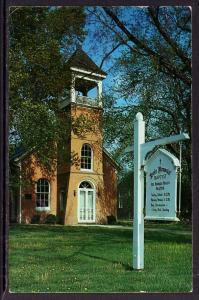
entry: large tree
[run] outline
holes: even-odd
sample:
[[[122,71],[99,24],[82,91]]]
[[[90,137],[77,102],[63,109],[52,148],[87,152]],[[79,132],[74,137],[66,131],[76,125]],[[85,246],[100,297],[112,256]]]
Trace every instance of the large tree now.
[[[188,132],[191,139],[191,11],[189,7],[168,7],[111,7],[95,8],[89,9],[90,19],[95,18],[100,25],[99,28],[100,32],[106,31],[104,37],[109,36],[108,40],[105,58],[102,63],[112,55],[115,61],[115,64],[112,69],[114,76],[114,85],[106,98],[105,115],[105,136],[107,143],[113,145],[115,157],[123,157],[123,161],[132,161],[131,155],[127,156],[122,156],[124,148],[133,142],[133,119],[138,111],[142,112],[146,121],[146,131],[147,139],[155,138],[172,134],[177,134],[181,131]],[[191,195],[191,141],[183,143],[183,180],[187,189]],[[179,156],[179,145],[169,145],[170,150]],[[191,206],[191,196],[187,201]],[[121,55],[117,55],[119,47]],[[125,99],[120,106],[121,99]],[[101,41],[103,41],[103,36],[101,33]]]
[[[14,7],[10,9],[9,24],[9,107],[10,117],[9,121],[10,129],[10,138],[11,144],[22,144],[28,150],[37,148],[38,158],[49,166],[51,160],[56,156],[56,144],[64,140],[67,129],[67,119],[63,123],[63,119],[59,118],[58,109],[58,103],[65,95],[68,78],[68,74],[66,71],[66,63],[68,58],[75,49],[78,43],[82,42],[84,36],[85,16],[84,9],[80,7]]]

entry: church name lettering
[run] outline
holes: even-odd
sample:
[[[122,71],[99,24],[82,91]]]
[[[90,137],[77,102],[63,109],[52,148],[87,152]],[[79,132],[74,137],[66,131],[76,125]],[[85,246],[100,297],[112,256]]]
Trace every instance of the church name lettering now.
[[[170,192],[167,191],[168,188],[170,184],[169,175],[171,174],[171,170],[168,169],[160,166],[158,166],[154,171],[149,174],[151,190],[150,201],[150,206],[152,211],[155,212],[169,212],[169,206],[171,198]],[[165,174],[160,174],[160,173],[164,173]]]
[[[171,174],[171,170],[168,169],[160,166],[152,172],[150,174],[151,179],[153,176],[156,177],[153,179],[158,179],[162,177],[163,178],[167,177],[166,176],[166,174],[170,175]],[[163,175],[161,175],[155,176],[155,175],[160,173],[161,172],[167,173]]]
[[[177,191],[177,168],[179,165],[179,160],[170,153],[164,149],[158,149],[154,155],[153,154],[147,162],[146,160],[146,165],[145,169],[146,173],[146,214],[145,218],[149,220],[169,220],[176,219],[176,209],[177,205],[176,201]]]

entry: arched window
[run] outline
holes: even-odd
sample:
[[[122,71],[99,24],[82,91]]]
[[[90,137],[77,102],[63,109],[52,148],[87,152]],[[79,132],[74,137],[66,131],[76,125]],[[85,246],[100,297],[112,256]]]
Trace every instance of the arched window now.
[[[85,188],[92,189],[93,188],[92,185],[88,182],[87,181],[83,181],[79,186],[79,188]]]
[[[92,170],[92,149],[90,145],[89,144],[85,144],[82,146],[81,153],[81,169],[86,170]]]
[[[50,185],[48,181],[46,179],[42,178],[38,180],[36,186],[36,209],[41,210],[49,210],[50,208]]]

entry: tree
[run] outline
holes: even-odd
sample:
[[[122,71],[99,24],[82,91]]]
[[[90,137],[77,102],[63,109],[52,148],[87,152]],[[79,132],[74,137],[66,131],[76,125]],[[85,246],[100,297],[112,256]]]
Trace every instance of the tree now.
[[[67,120],[63,121],[63,118],[59,118],[58,109],[58,102],[66,96],[66,86],[69,79],[66,69],[66,63],[68,58],[74,50],[76,45],[84,38],[85,13],[82,7],[13,7],[10,11],[9,60],[9,94],[10,98],[9,107],[10,117],[9,119],[11,150],[14,148],[12,144],[22,144],[28,150],[33,149],[37,149],[38,158],[41,162],[50,166],[50,162],[55,158],[56,152],[56,145],[64,140],[68,127]]]
[[[116,57],[113,69],[116,85],[110,90],[110,95],[106,97],[105,122],[106,126],[105,133],[108,143],[114,145],[114,151],[115,157],[127,160],[130,158],[122,156],[123,151],[127,145],[132,144],[133,140],[132,133],[132,125],[135,115],[138,111],[142,112],[146,121],[146,135],[147,139],[151,139],[172,134],[177,134],[181,131],[187,132],[191,139],[191,12],[189,7],[168,7],[149,7],[145,8],[133,7],[107,7],[90,9],[90,13],[96,18],[101,25],[100,30],[104,29],[109,37],[109,49],[106,56],[111,55],[120,48],[122,55]],[[184,174],[183,178],[190,195],[191,193],[191,141],[183,143],[183,168]],[[179,156],[179,145],[169,145],[170,151]],[[184,208],[189,203],[189,209],[191,206],[191,195],[188,199],[184,200]],[[121,99],[125,99],[125,104],[119,105],[116,98]],[[116,122],[119,126],[115,126]]]

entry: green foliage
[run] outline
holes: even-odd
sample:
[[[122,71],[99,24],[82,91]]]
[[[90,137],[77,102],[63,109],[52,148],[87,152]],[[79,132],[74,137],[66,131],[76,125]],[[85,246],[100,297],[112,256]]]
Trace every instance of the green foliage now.
[[[114,80],[115,84],[111,89],[106,99],[107,103],[105,109],[104,123],[106,126],[104,138],[109,148],[113,147],[113,155],[126,166],[128,162],[132,162],[132,154],[124,155],[124,149],[133,143],[133,121],[137,112],[142,111],[146,124],[146,141],[148,140],[181,133],[180,131],[189,133],[190,141],[183,143],[183,150],[182,154],[183,164],[183,183],[189,191],[187,198],[182,201],[182,207],[185,211],[187,206],[191,207],[191,185],[186,183],[191,182],[191,138],[192,132],[191,127],[191,11],[189,7],[148,7],[146,8],[104,7],[103,11],[107,16],[102,19],[100,16],[100,8],[95,8],[93,12],[101,26],[110,33],[109,44],[112,42],[112,50],[117,43],[122,48],[121,56],[117,57],[113,68]],[[179,145],[167,145],[170,152],[179,157]],[[127,165],[132,167],[132,163]],[[112,96],[114,93],[114,100]]]
[[[90,116],[89,117],[85,115],[81,114],[80,115],[80,116],[73,118],[72,119],[72,127],[74,134],[78,136],[79,138],[83,138],[88,132],[92,132],[94,133],[96,129],[95,130],[96,124],[96,120],[95,122],[94,117]]]
[[[52,8],[44,7],[23,7],[19,8],[13,8],[10,12],[10,47],[9,51],[10,61],[10,96],[12,108],[14,108],[26,99],[32,100],[37,102],[44,101],[48,101],[52,105],[53,100],[57,102],[57,98],[62,96],[67,80],[67,75],[65,71],[65,63],[70,54],[74,51],[76,43],[83,38],[84,13],[82,8],[57,7]],[[48,80],[45,79],[47,75]]]
[[[125,226],[125,228],[86,227],[68,226],[42,226],[44,225],[34,226],[29,225],[23,226],[11,226],[9,233],[9,291],[17,293],[23,292],[30,293],[38,292],[89,293],[113,293],[138,292],[142,291],[151,292],[190,292],[192,289],[192,260],[191,227],[186,225],[178,224],[171,224],[167,225],[159,224],[145,224],[145,268],[142,272],[132,271],[132,227]]]
[[[51,214],[47,215],[47,217],[45,219],[45,224],[56,224],[58,219],[57,220],[57,216],[53,214]]]
[[[110,215],[108,216],[107,217],[107,223],[110,225],[112,225],[116,224],[116,220],[115,216],[111,215]]]
[[[66,90],[69,80],[66,64],[67,60],[75,49],[76,44],[84,38],[85,15],[82,7],[14,7],[10,9],[9,60],[9,94],[10,98],[9,107],[9,112],[10,140],[12,144],[23,144],[26,150],[38,149],[37,154],[38,160],[48,168],[56,156],[56,145],[64,142],[70,121],[66,118],[64,121],[59,118],[58,107],[59,100],[67,96]]]
[[[40,222],[41,216],[38,214],[34,215],[31,219],[31,223],[34,224],[39,224]]]

